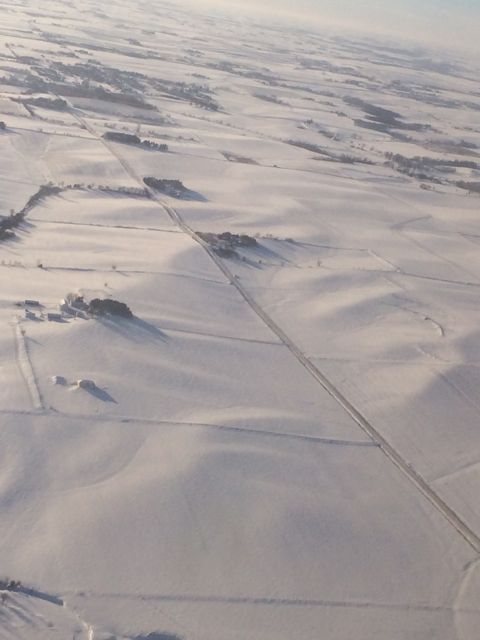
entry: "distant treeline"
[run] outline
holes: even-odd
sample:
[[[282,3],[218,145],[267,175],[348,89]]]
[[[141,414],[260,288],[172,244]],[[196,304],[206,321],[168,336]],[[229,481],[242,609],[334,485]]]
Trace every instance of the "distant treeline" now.
[[[427,168],[439,168],[444,167],[459,168],[478,169],[479,165],[477,162],[468,160],[451,160],[421,156],[415,156],[411,159],[400,154],[395,154],[388,151],[385,155],[389,164],[396,165],[409,169],[416,170]]]
[[[61,82],[52,82],[32,74],[28,74],[25,78],[19,79],[12,77],[8,79],[8,83],[10,84],[28,88],[30,92],[59,94],[68,97],[74,97],[100,100],[112,103],[150,110],[157,110],[156,106],[146,103],[140,95],[124,92],[116,92],[108,90],[100,86],[92,86],[88,83],[76,84],[69,84]]]
[[[220,257],[227,258],[233,258],[237,256],[236,248],[249,248],[258,246],[257,239],[246,234],[233,234],[230,232],[224,232],[219,234],[207,232],[197,232],[197,235],[213,249]]]
[[[42,185],[36,193],[31,196],[25,205],[20,211],[15,213],[13,212],[7,217],[0,218],[0,240],[4,240],[12,238],[14,235],[13,229],[19,227],[24,220],[27,213],[40,201],[47,196],[60,193],[62,188],[51,185]]]
[[[386,133],[391,129],[417,131],[432,130],[431,126],[427,124],[417,123],[407,123],[403,121],[403,117],[397,112],[374,105],[359,98],[346,96],[344,102],[361,110],[367,115],[367,119],[354,119],[354,124],[359,127],[371,129]]]
[[[189,191],[180,180],[174,179],[160,179],[153,177],[145,177],[143,181],[147,187],[174,197],[179,198],[185,195]]]
[[[325,149],[314,143],[311,143],[298,140],[286,140],[287,144],[301,148],[320,155],[325,156],[327,160],[348,164],[353,164],[358,163],[371,165],[375,163],[367,158],[363,158],[344,153],[338,155],[327,149]]]
[[[146,148],[163,152],[168,152],[168,145],[164,143],[158,143],[148,140],[142,140],[136,135],[122,132],[112,131],[107,131],[102,137],[107,140],[113,141],[119,143],[145,147]]]
[[[133,317],[133,314],[129,307],[124,303],[113,299],[96,299],[91,300],[88,306],[88,312],[93,316],[113,315],[129,319]]]
[[[19,226],[24,219],[24,215],[17,213],[12,213],[9,217],[0,218],[0,241],[6,240],[11,238],[15,235],[12,229]]]
[[[468,191],[471,193],[479,193],[480,195],[480,182],[474,182],[457,181],[456,186],[463,189]]]
[[[150,193],[145,189],[137,187],[124,187],[120,186],[116,187],[103,186],[99,186],[91,184],[87,185],[80,183],[58,186],[55,185],[51,184],[42,185],[36,193],[31,196],[23,208],[17,212],[12,211],[8,216],[0,217],[0,241],[10,239],[15,235],[13,229],[19,227],[21,223],[25,220],[27,213],[46,197],[56,195],[69,189],[76,190],[97,190],[105,193],[118,194],[133,197],[151,198]]]
[[[60,98],[30,97],[26,99],[16,99],[15,101],[19,102],[25,105],[53,110],[64,111],[68,110],[68,105],[66,101]]]

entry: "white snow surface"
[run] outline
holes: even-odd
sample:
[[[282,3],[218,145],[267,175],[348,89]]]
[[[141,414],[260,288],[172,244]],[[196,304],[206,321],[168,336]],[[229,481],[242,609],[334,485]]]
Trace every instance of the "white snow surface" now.
[[[477,640],[480,621],[480,349],[479,345],[480,241],[480,102],[477,83],[480,61],[351,38],[211,17],[165,2],[150,7],[116,0],[107,10],[89,0],[76,8],[62,1],[6,4],[0,26],[0,158],[0,219],[23,211],[24,217],[0,243],[0,640],[18,640]],[[125,302],[133,317],[97,316],[69,307],[69,295]],[[180,199],[145,186],[144,177],[182,181],[187,191]],[[211,234],[247,234],[257,242],[217,252]],[[104,140],[105,131],[118,131],[169,147],[168,151]],[[93,380],[92,388],[79,388],[78,380]]]

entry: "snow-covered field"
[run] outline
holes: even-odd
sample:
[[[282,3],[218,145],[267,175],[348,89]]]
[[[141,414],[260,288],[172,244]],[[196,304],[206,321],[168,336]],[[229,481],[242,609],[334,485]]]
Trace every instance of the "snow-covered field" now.
[[[0,25],[0,169],[0,219],[23,212],[23,219],[0,239],[0,636],[1,640],[421,640],[477,640],[480,621],[480,304],[480,99],[477,82],[480,60],[386,45],[204,15],[159,2],[149,8],[118,0],[104,14],[97,3],[28,2],[5,4]],[[134,317],[98,316],[70,307],[69,296],[125,302]],[[154,189],[145,178],[182,181],[185,190]],[[103,137],[107,132],[138,137],[120,142]]]

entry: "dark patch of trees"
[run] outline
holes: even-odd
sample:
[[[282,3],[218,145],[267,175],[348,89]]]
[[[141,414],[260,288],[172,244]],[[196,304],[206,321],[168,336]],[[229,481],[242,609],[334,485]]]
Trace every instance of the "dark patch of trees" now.
[[[35,98],[29,98],[25,100],[20,100],[23,104],[27,104],[31,106],[48,109],[62,111],[68,110],[68,105],[66,101],[60,98],[54,98],[39,97]]]
[[[9,216],[0,219],[0,241],[11,239],[16,235],[12,229],[19,226],[23,222],[25,215],[19,212],[18,212],[17,213],[13,213]]]
[[[62,188],[51,184],[47,184],[41,186],[37,192],[31,196],[24,207],[20,213],[26,214],[31,209],[40,201],[49,196],[53,195],[57,195],[62,192]]]
[[[22,586],[21,581],[8,578],[1,578],[0,581],[0,590],[11,591],[15,591],[19,590]]]
[[[423,131],[432,129],[430,125],[417,123],[410,123],[398,122],[394,125],[388,124],[371,119],[367,120],[359,119],[354,119],[353,121],[356,126],[385,133],[391,133],[390,129],[399,129],[411,131]]]
[[[142,140],[140,144],[141,146],[146,148],[163,152],[168,152],[169,148],[167,144],[165,143],[158,143],[148,140]]]
[[[26,65],[31,66],[37,63],[37,59],[35,57],[29,56],[23,56],[21,55],[16,57],[17,61],[21,63]]]
[[[150,188],[176,198],[180,198],[190,191],[185,187],[181,181],[176,179],[160,179],[153,177],[145,177],[143,181]]]
[[[277,86],[278,82],[267,68],[262,69],[264,70],[252,69],[246,69],[229,61],[222,61],[218,62],[205,62],[204,67],[218,70],[242,77],[259,80],[262,83],[272,86]]]
[[[355,126],[362,128],[373,130],[383,133],[389,133],[389,127],[383,123],[368,121],[360,119],[354,119],[353,121]]]
[[[55,62],[54,69],[64,77],[74,77],[81,80],[83,86],[89,86],[90,83],[96,83],[104,85],[109,85],[120,91],[144,91],[143,81],[147,78],[143,73],[122,70],[103,65],[92,58],[86,62],[71,64],[67,64],[60,62]]]
[[[466,190],[471,193],[479,193],[480,195],[480,182],[474,182],[457,181],[456,186],[462,189]]]
[[[477,151],[479,147],[474,143],[463,140],[431,140],[426,143],[426,147],[435,151],[439,151],[443,153],[453,153],[459,155],[478,158]]]
[[[132,318],[133,314],[128,306],[124,303],[111,299],[100,299],[96,298],[96,299],[91,300],[88,306],[88,313],[93,316],[97,316],[112,315],[125,318]]]
[[[32,195],[22,209],[17,212],[11,211],[10,215],[6,216],[0,216],[0,241],[12,239],[15,235],[14,229],[19,227],[25,219],[28,212],[36,206],[41,201],[47,197],[57,195],[66,189],[81,190],[88,188],[94,188],[93,184],[88,186],[78,183],[67,185],[60,187],[51,184],[42,185],[36,193]],[[125,195],[132,197],[139,197],[150,198],[149,192],[140,188],[132,187],[111,187],[101,186],[96,188],[103,192]]]
[[[451,160],[417,156],[410,158],[397,154],[387,152],[385,156],[387,160],[386,165],[401,173],[420,180],[433,182],[437,184],[441,183],[440,179],[427,172],[436,171],[443,173],[454,173],[457,168],[479,169],[478,163],[468,160]]]
[[[107,131],[102,137],[107,140],[108,140],[125,144],[139,145],[141,141],[137,135],[122,132],[112,131]]]
[[[385,153],[385,155],[389,163],[409,169],[417,170],[425,167],[432,168],[442,168],[440,167],[459,168],[478,169],[479,165],[477,162],[468,160],[452,160],[432,158],[423,156],[415,156],[412,158],[408,158],[400,154],[396,154],[389,152]]]
[[[279,98],[276,96],[269,94],[265,94],[256,92],[253,95],[255,98],[271,103],[279,105],[286,105],[287,103],[283,101]]]
[[[6,126],[5,122],[1,121],[0,122],[0,130],[6,130]]]
[[[414,168],[419,166],[438,167],[450,167],[468,169],[478,169],[479,167],[478,163],[471,160],[445,160],[441,158],[431,158],[424,156],[415,156],[412,158],[407,158],[398,153],[391,153],[389,152],[384,155],[390,162],[394,162],[402,165],[406,167],[412,167]]]
[[[233,234],[229,232],[224,232],[218,235],[218,237],[220,240],[230,244],[233,246],[250,247],[258,245],[256,238],[253,237],[246,234]]]
[[[323,160],[328,160],[334,162],[338,162],[348,164],[353,164],[357,163],[373,165],[374,163],[367,158],[362,158],[348,154],[342,154],[338,155],[313,143],[296,140],[288,140],[286,143],[312,152],[324,156]],[[323,158],[315,158],[319,160]]]
[[[115,93],[107,90],[102,87],[88,87],[86,86],[62,85],[60,89],[63,95],[78,97],[92,98],[117,104],[120,104],[136,108],[151,110],[156,110],[155,106],[145,102],[141,96],[131,95],[124,93]]]
[[[331,155],[331,159],[345,164],[359,164],[374,165],[375,163],[367,158],[363,158],[355,156],[348,154],[341,154],[338,156]]]
[[[63,81],[49,81],[37,75],[31,74],[26,74],[26,76],[19,79],[12,77],[8,79],[9,84],[27,87],[30,92],[47,93],[59,94],[68,97],[95,99],[116,104],[125,105],[131,107],[157,111],[157,106],[145,102],[143,98],[140,94],[132,93],[128,87],[123,88],[122,90],[112,91],[101,86],[90,85],[88,80],[79,84],[74,84]]]
[[[23,208],[16,213],[12,211],[9,216],[0,218],[0,241],[11,239],[15,234],[13,229],[19,227],[24,220],[28,212],[41,200],[50,195],[55,195],[61,192],[61,188],[50,185],[42,185],[36,193],[31,196]]]
[[[478,149],[478,145],[468,141],[462,140],[455,144],[458,144],[456,145],[465,149],[474,150]]]
[[[300,62],[301,66],[307,69],[314,70],[320,70],[343,75],[348,75],[367,80],[372,80],[372,78],[362,74],[359,70],[353,67],[336,65],[326,60],[321,60],[309,58],[303,58]]]
[[[218,234],[206,232],[197,232],[197,235],[209,245],[220,257],[229,258],[235,257],[237,255],[236,250],[238,248],[249,248],[257,246],[257,240],[253,237],[246,234],[233,234],[229,232],[225,232]]]
[[[164,152],[168,152],[168,145],[164,143],[158,143],[148,140],[142,140],[136,135],[122,132],[112,131],[107,131],[102,137],[107,140],[113,141],[119,143],[137,146],[142,146],[149,149],[156,150]]]
[[[389,126],[393,126],[398,123],[402,116],[398,113],[391,110],[380,107],[364,101],[361,99],[354,97],[348,97],[348,96],[343,99],[347,104],[358,108],[363,111],[372,118]]]
[[[301,148],[311,152],[323,155],[329,156],[328,152],[317,144],[307,142],[299,140],[287,140],[287,144]]]
[[[403,121],[403,117],[397,112],[374,105],[359,98],[346,96],[344,102],[361,110],[366,114],[367,119],[354,119],[354,125],[361,127],[371,129],[386,133],[389,133],[389,129],[395,129],[417,131],[432,130],[431,126],[427,124],[415,123],[407,123]]]
[[[258,164],[254,159],[250,158],[229,152],[223,150],[222,154],[228,161],[232,162],[236,162],[246,164],[256,165]]]
[[[180,100],[187,101],[201,108],[211,111],[219,111],[220,107],[214,98],[212,90],[206,85],[195,83],[190,83],[178,82],[156,79],[150,79],[150,83],[155,89]]]

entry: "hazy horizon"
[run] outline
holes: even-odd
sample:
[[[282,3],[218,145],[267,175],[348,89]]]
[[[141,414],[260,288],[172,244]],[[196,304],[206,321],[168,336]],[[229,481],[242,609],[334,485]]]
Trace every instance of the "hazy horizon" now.
[[[294,10],[288,0],[202,0],[194,2],[190,0],[175,0],[176,3],[187,3],[210,8],[214,7],[233,13],[255,14],[260,16],[278,19],[293,19],[299,23],[315,27],[332,28],[341,28],[378,36],[390,36],[426,45],[440,45],[448,49],[461,49],[480,54],[477,18],[480,18],[480,5],[470,0],[457,0],[453,3],[448,0],[425,0],[420,7],[414,0],[402,0],[398,3],[391,0],[383,0],[381,7],[375,0],[298,0]]]

